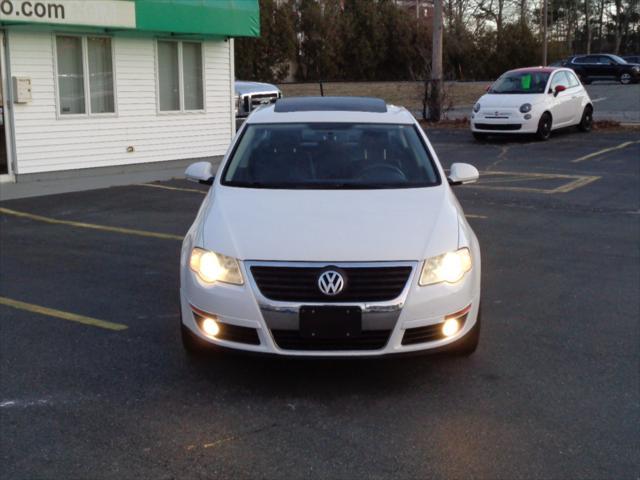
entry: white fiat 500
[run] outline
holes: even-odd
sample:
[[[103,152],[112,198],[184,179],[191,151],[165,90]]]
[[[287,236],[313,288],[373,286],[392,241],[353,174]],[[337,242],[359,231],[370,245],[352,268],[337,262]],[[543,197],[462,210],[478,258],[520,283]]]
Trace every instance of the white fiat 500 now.
[[[481,263],[479,244],[450,186],[477,181],[478,171],[471,164],[453,164],[447,177],[422,129],[406,109],[387,105],[380,99],[344,97],[284,98],[251,114],[235,138],[216,175],[207,161],[193,164],[186,170],[187,179],[213,184],[182,244],[180,288],[183,344],[190,353],[216,346],[248,351],[293,356],[375,356],[420,351],[450,350],[466,356],[475,350],[479,340]]]
[[[499,78],[476,103],[471,114],[471,130],[476,140],[484,140],[488,135],[501,133],[534,134],[541,140],[548,140],[552,130],[577,125],[581,131],[586,132],[591,130],[593,114],[593,105],[587,92],[572,70],[565,68],[541,67],[533,67],[508,71]]]

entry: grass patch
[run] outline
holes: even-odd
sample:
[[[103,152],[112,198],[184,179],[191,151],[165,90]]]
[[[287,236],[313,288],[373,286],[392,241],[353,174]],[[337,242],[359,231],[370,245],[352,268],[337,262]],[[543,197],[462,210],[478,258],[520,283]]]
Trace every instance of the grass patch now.
[[[420,82],[325,82],[323,86],[325,96],[370,96],[384,99],[387,103],[404,107],[413,112],[421,112],[424,92],[424,83]],[[467,107],[470,108],[485,91],[487,83],[481,82],[445,82],[445,96],[444,109]],[[320,96],[320,87],[318,83],[293,83],[277,85],[283,92],[284,96]]]

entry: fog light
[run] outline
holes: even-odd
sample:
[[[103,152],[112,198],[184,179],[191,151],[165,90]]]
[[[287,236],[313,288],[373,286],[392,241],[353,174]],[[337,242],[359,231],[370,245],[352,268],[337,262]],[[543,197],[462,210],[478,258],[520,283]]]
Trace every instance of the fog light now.
[[[450,318],[445,321],[442,327],[442,332],[446,337],[450,337],[454,335],[458,332],[460,328],[460,324],[457,318]]]
[[[209,336],[214,337],[220,332],[220,328],[218,324],[214,319],[210,318],[204,318],[201,323],[201,327],[205,334]]]
[[[526,114],[525,116],[524,114],[524,119],[526,120],[530,120],[532,118],[531,114]]]

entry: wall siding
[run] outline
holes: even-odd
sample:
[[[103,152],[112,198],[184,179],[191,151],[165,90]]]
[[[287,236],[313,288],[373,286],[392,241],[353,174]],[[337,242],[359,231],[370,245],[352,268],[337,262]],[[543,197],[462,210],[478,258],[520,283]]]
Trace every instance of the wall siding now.
[[[154,38],[113,37],[117,115],[108,117],[57,117],[54,69],[54,41],[51,32],[12,32],[8,33],[12,76],[31,77],[33,102],[23,105],[14,104],[17,170],[19,174],[186,159],[223,155],[230,143],[233,132],[234,118],[231,109],[232,68],[230,42],[218,41],[204,41],[203,46],[205,74],[205,112],[161,114],[157,112],[155,54]],[[133,153],[126,152],[129,146],[136,148]]]

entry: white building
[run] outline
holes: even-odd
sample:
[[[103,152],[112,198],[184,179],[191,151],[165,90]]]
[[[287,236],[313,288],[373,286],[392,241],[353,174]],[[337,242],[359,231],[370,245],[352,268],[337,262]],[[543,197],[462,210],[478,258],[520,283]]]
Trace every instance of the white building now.
[[[53,0],[49,1],[5,0],[0,3],[0,48],[3,108],[2,139],[4,144],[0,158],[0,181],[21,183],[43,178],[43,174],[53,174],[57,177],[122,173],[160,162],[186,162],[193,159],[222,157],[235,131],[233,37],[259,35],[258,0]]]

